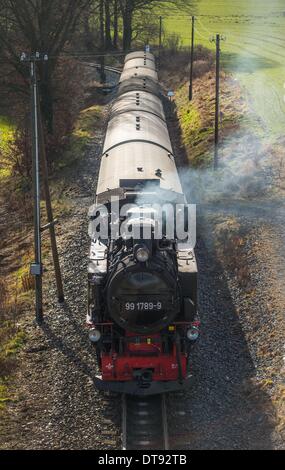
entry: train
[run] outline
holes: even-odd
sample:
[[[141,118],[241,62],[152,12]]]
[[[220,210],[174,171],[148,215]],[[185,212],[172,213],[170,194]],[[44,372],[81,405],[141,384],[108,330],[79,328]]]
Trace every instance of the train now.
[[[191,382],[191,350],[199,336],[200,323],[197,306],[197,263],[193,243],[189,245],[189,240],[177,235],[177,205],[183,216],[183,230],[189,219],[189,214],[185,209],[187,203],[177,169],[166,118],[165,105],[167,99],[160,84],[154,55],[146,50],[126,54],[123,70],[111,104],[103,148],[94,205],[89,209],[89,234],[91,241],[88,265],[88,302],[87,323],[89,330],[89,338],[96,351],[98,370],[96,377],[96,386],[101,390],[133,395],[152,395],[186,389]],[[165,206],[173,210],[174,229],[169,231],[167,223],[167,210],[160,211],[160,217],[156,218],[159,208]]]

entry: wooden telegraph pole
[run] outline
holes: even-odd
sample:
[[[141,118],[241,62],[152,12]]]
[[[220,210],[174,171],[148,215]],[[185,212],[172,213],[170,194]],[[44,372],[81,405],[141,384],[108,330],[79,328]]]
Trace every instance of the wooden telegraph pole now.
[[[220,110],[220,98],[219,93],[220,95],[220,36],[218,33],[216,36],[216,97],[215,104],[216,102],[215,109],[215,141],[214,164],[214,170],[217,170],[218,166],[219,152],[219,132]]]
[[[42,232],[49,229],[50,235],[51,247],[57,288],[58,302],[60,303],[64,303],[64,295],[61,271],[58,252],[56,238],[55,230],[55,226],[58,221],[53,217],[53,212],[50,193],[48,177],[48,166],[47,161],[43,127],[42,121],[41,112],[39,112],[39,127],[40,149],[42,165],[43,184],[44,188],[46,207],[47,218],[48,224],[47,224],[41,228]]]
[[[216,43],[216,80],[215,103],[215,138],[214,161],[214,170],[218,170],[219,160],[219,138],[220,116],[220,56],[221,50],[220,45],[222,40],[223,42],[226,38],[217,33],[215,38],[214,36],[211,41]]]
[[[161,61],[162,43],[162,35],[163,21],[162,16],[160,16],[159,21],[160,21],[159,28],[159,48],[158,63],[158,67],[160,70],[161,65]]]
[[[191,44],[191,48],[190,67],[190,76],[189,95],[189,101],[192,101],[193,97],[193,77],[194,57],[194,51],[195,31],[195,16],[192,16],[192,25]]]

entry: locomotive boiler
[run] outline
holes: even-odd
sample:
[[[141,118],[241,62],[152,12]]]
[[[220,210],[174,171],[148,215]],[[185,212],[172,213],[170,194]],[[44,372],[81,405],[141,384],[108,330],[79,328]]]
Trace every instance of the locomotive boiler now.
[[[169,135],[163,104],[164,97],[158,80],[154,56],[148,52],[140,51],[126,55],[123,71],[111,107],[102,154],[95,203],[89,210],[89,234],[91,238],[88,272],[88,310],[87,319],[90,339],[96,350],[99,371],[96,384],[101,389],[131,394],[153,394],[182,389],[189,384],[190,371],[189,366],[191,349],[199,334],[199,323],[197,315],[197,267],[193,245],[176,231],[182,214],[185,234],[185,208],[186,203],[175,163],[175,159]],[[170,217],[173,226],[167,222]]]

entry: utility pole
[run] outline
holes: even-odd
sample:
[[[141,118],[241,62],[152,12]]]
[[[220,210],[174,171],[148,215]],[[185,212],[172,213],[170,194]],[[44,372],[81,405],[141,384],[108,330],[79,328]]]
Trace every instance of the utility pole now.
[[[225,40],[225,37],[219,34],[215,34],[217,35],[210,40],[216,43],[216,75],[215,108],[215,138],[214,161],[214,170],[218,170],[219,160],[219,135],[220,113],[220,51],[221,53],[220,43]]]
[[[33,175],[34,209],[34,228],[35,250],[35,262],[31,264],[31,274],[35,276],[36,320],[39,325],[43,322],[42,293],[42,275],[43,271],[41,245],[41,235],[45,230],[50,229],[50,234],[52,251],[59,302],[64,302],[64,295],[58,254],[54,227],[57,221],[53,219],[53,215],[48,180],[48,169],[44,141],[44,136],[40,108],[40,103],[37,82],[37,73],[36,66],[37,62],[44,62],[48,60],[48,55],[37,52],[29,56],[24,53],[21,56],[21,62],[30,62],[31,92],[32,118],[32,153]],[[43,180],[44,186],[48,224],[42,227],[41,224],[40,198],[40,156],[41,155]]]
[[[45,195],[46,207],[47,218],[48,224],[41,228],[42,232],[49,229],[50,235],[51,246],[57,289],[58,300],[59,304],[64,302],[64,295],[62,278],[58,252],[56,239],[55,228],[57,221],[53,216],[53,212],[50,192],[48,178],[48,166],[47,161],[43,127],[41,112],[39,112],[39,133],[40,149],[42,165],[42,170],[44,191]],[[38,98],[38,104],[39,102],[39,96]]]
[[[162,16],[160,16],[159,21],[160,21],[159,28],[159,49],[158,66],[159,70],[161,66],[161,59],[162,43],[162,29],[163,25],[162,20],[163,22]]]
[[[192,16],[192,25],[191,44],[191,48],[190,67],[190,76],[189,95],[189,101],[192,101],[193,97],[193,76],[194,56],[194,50],[195,30],[195,16]]]
[[[35,282],[36,320],[38,324],[41,324],[43,320],[42,295],[42,263],[41,240],[41,221],[40,198],[40,172],[39,149],[39,138],[38,115],[37,73],[36,68],[36,62],[43,60],[48,60],[47,55],[42,56],[38,51],[34,54],[28,56],[23,52],[21,56],[21,61],[30,63],[31,95],[32,127],[32,154],[33,176],[34,209],[34,234],[35,256],[35,261],[31,265],[31,274],[35,276]]]
[[[220,91],[220,36],[218,33],[216,36],[216,98],[215,103],[216,101],[215,110],[215,142],[214,165],[214,170],[217,170],[218,166],[219,150],[219,131],[220,109],[220,95],[219,97]]]

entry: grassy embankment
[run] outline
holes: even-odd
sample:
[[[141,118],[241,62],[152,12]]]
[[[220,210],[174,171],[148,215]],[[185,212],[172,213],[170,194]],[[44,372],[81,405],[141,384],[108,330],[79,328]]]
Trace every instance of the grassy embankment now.
[[[34,293],[33,280],[29,274],[30,264],[33,259],[33,240],[32,217],[27,221],[23,219],[21,224],[17,223],[17,212],[12,219],[8,230],[1,233],[0,250],[1,248],[0,298],[0,411],[4,412],[6,404],[18,398],[11,385],[13,374],[17,367],[17,354],[28,339],[21,326],[21,319],[27,315],[29,319],[33,321],[33,305]],[[68,173],[71,169],[78,166],[86,149],[87,144],[91,141],[99,121],[101,112],[100,107],[94,106],[81,111],[66,149],[61,158],[55,164],[56,171],[50,176],[50,183],[55,217],[61,219],[67,216],[70,210],[69,198],[63,194],[67,183]],[[0,117],[1,147],[8,156],[8,161],[0,163],[0,198],[7,207],[7,213],[2,215],[9,218],[9,201],[7,197],[9,187],[13,188],[15,177],[13,170],[9,163],[9,142],[13,141],[14,126],[6,117]],[[50,249],[48,233],[45,233],[42,240],[44,265],[50,259]],[[21,209],[21,195],[19,192],[18,216],[22,218]],[[43,223],[45,219],[45,203],[42,199]]]
[[[189,102],[189,65],[185,58],[184,51],[177,52],[179,63],[178,72],[167,66],[163,67],[160,75],[165,89],[173,88],[175,92],[175,102],[181,130],[181,137],[191,168],[210,167],[213,161],[214,143],[215,99],[215,69],[213,56],[205,49],[197,48],[195,53],[196,59],[194,64],[195,76],[193,90],[193,100]],[[250,145],[247,150],[251,154],[254,150],[254,139],[260,137],[263,133],[263,123],[250,110],[242,89],[237,81],[228,72],[222,71],[221,76],[220,109],[221,113],[220,132],[221,148],[220,157],[228,162],[231,157],[244,150],[239,148],[239,143],[250,136]]]
[[[195,88],[193,101],[189,103],[188,96],[188,83],[181,85],[178,89],[176,95],[176,102],[178,111],[178,115],[181,127],[183,143],[186,149],[190,165],[195,168],[200,167],[206,167],[212,164],[213,156],[214,132],[215,96],[215,79],[212,71],[195,80]],[[222,73],[221,111],[223,115],[221,127],[221,138],[225,138],[243,125],[243,114],[246,110],[246,106],[242,98],[241,90],[235,82]]]
[[[13,138],[13,133],[14,129],[13,125],[10,120],[5,117],[0,115],[0,152],[3,151],[7,150],[8,145],[9,141]],[[0,181],[2,181],[10,175],[9,167],[5,165],[1,165],[1,160],[0,162]]]
[[[2,273],[2,269],[1,268],[0,277],[0,318],[1,322],[0,329],[0,373],[1,371],[0,380],[0,410],[4,408],[5,404],[10,400],[6,377],[6,366],[7,366],[11,356],[13,356],[20,346],[23,339],[23,337],[21,333],[12,334],[13,327],[10,320],[4,321],[4,309],[8,311],[7,298],[7,292],[5,280]],[[10,139],[13,139],[13,131],[14,129],[12,124],[5,116],[0,116],[0,151],[3,152],[7,151]],[[1,164],[0,169],[0,189],[4,184],[11,175],[11,170],[8,165]]]

